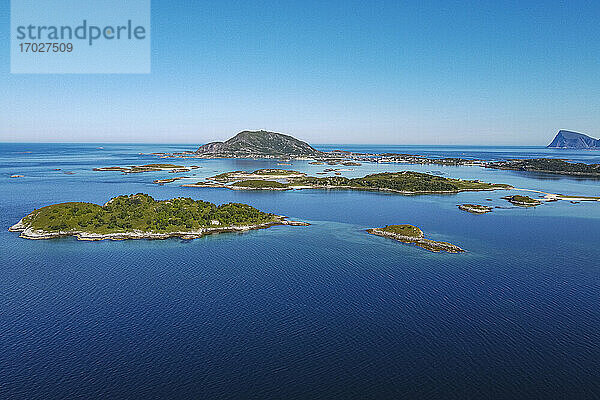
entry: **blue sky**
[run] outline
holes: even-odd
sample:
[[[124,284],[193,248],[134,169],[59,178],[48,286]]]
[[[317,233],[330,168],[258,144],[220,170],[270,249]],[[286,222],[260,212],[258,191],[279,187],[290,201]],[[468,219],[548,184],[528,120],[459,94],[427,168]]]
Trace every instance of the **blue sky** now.
[[[600,3],[596,1],[543,2],[503,1],[375,1],[311,2],[266,1],[210,2],[152,0],[152,74],[28,75],[10,74],[9,45],[9,2],[0,2],[0,141],[55,141],[200,143],[227,138],[244,129],[265,129],[288,133],[313,143],[466,144],[546,145],[558,129],[573,129],[600,138]]]

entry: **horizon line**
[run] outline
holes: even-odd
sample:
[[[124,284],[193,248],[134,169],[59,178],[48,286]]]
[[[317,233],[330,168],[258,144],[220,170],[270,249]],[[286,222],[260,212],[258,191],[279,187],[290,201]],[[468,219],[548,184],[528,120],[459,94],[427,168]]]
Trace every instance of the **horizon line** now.
[[[456,147],[461,146],[494,147],[546,147],[549,145],[533,144],[450,144],[432,144],[428,143],[414,144],[376,143],[354,143],[350,142],[342,143],[315,143],[305,142],[312,146],[328,146],[343,145],[366,146],[451,146]],[[110,141],[106,142],[96,141],[4,141],[0,140],[0,144],[103,144],[154,145],[178,145],[201,146],[210,142],[203,143],[191,142],[120,142]]]

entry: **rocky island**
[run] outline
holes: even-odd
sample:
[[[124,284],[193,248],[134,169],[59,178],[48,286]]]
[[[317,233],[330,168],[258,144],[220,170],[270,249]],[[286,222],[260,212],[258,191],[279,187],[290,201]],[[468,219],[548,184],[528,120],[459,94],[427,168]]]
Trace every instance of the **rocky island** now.
[[[212,157],[234,157],[238,158],[255,157],[288,157],[317,156],[322,154],[305,142],[288,135],[260,130],[262,131],[243,131],[224,142],[214,142],[208,143],[198,148],[195,154]]]
[[[147,165],[132,166],[120,167],[122,166],[104,167],[94,168],[93,171],[118,171],[124,174],[137,173],[148,172],[167,171],[171,173],[189,172],[190,170],[200,168],[199,166],[184,167],[184,166],[172,164],[145,164]]]
[[[176,181],[179,180],[188,178],[190,177],[184,176],[179,176],[177,177],[170,178],[164,179],[158,179],[153,181],[153,183],[161,185],[163,185],[167,183],[171,183]]]
[[[581,133],[565,130],[560,130],[557,134],[553,140],[546,148],[567,149],[587,149],[600,150],[600,140],[591,137]]]
[[[540,158],[538,159],[514,159],[487,163],[483,166],[489,168],[507,170],[525,171],[569,175],[595,177],[600,177],[600,164],[590,164],[569,162],[564,160],[558,159]]]
[[[408,244],[413,244],[417,246],[433,252],[437,252],[460,253],[466,251],[455,245],[445,242],[436,241],[425,239],[422,231],[417,227],[407,224],[402,225],[388,225],[382,228],[376,228],[368,229],[367,232],[374,235],[390,238]]]
[[[482,205],[472,204],[462,204],[457,206],[459,209],[465,211],[475,214],[482,214],[487,213],[492,211],[492,207]]]
[[[178,237],[185,239],[194,239],[208,234],[226,232],[239,232],[270,227],[276,225],[309,225],[303,222],[290,221],[285,217],[260,211],[246,204],[234,203],[219,205],[189,198],[177,198],[159,201],[146,194],[139,194],[115,197],[103,205],[81,202],[73,202],[51,205],[35,210],[10,227],[8,231],[21,232],[20,237],[31,239],[47,239],[66,236],[74,236],[80,240],[160,239]]]
[[[477,191],[509,189],[511,185],[486,183],[476,180],[467,180],[448,178],[430,174],[411,171],[403,171],[399,172],[387,172],[367,175],[359,178],[348,178],[339,176],[331,177],[306,177],[293,180],[291,185],[321,189],[341,189],[386,191],[404,194],[450,193],[456,193],[464,191]]]
[[[423,173],[408,171],[372,174],[359,178],[348,178],[340,176],[324,177],[313,177],[297,171],[269,169],[250,172],[238,171],[223,173],[198,183],[181,185],[187,187],[220,187],[235,190],[252,189],[275,190],[306,189],[339,189],[383,191],[405,194],[456,193],[463,191],[475,191],[508,189],[513,188],[509,185],[487,183],[476,180],[466,180],[449,178]]]
[[[534,199],[528,196],[518,195],[514,195],[512,196],[505,197],[503,198],[507,200],[513,204],[520,206],[530,207],[535,206],[542,204],[541,200]]]
[[[230,189],[247,190],[288,190],[290,189],[288,185],[280,182],[267,180],[262,180],[257,179],[253,180],[244,180],[235,182],[230,185]]]
[[[281,169],[267,168],[269,169],[261,169],[251,172],[239,171],[227,172],[211,177],[210,180],[224,183],[250,179],[269,180],[287,180],[297,178],[302,178],[306,176],[306,174],[298,171]]]

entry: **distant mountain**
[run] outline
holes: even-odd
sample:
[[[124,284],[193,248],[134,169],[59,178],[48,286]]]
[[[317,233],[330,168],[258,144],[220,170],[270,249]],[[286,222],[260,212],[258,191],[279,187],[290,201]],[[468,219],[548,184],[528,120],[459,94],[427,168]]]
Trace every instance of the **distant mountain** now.
[[[578,149],[596,149],[600,150],[600,140],[592,138],[584,134],[565,130],[560,130],[554,139],[546,148]]]
[[[219,156],[248,157],[259,156],[315,156],[321,153],[306,143],[291,136],[279,133],[264,131],[243,131],[224,142],[213,142],[203,145],[195,152],[201,154]]]

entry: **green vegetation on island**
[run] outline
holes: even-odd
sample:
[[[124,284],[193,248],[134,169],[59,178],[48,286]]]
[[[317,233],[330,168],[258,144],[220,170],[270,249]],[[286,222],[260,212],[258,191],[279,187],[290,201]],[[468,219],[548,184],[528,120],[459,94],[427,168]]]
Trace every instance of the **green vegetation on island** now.
[[[541,159],[515,159],[488,163],[484,166],[490,168],[507,170],[528,171],[535,172],[559,174],[583,176],[600,177],[600,164],[590,164],[569,162],[559,159],[539,158]]]
[[[465,251],[463,249],[450,243],[430,240],[424,238],[424,234],[418,227],[407,224],[400,225],[387,225],[382,228],[376,228],[368,229],[367,232],[374,235],[390,238],[408,244],[413,244],[417,246],[433,252],[437,252],[460,253]]]
[[[208,157],[268,157],[272,158],[287,157],[317,156],[323,154],[308,144],[291,136],[279,133],[266,131],[243,131],[224,142],[212,142],[199,147],[196,154]]]
[[[277,169],[260,169],[255,171],[254,170],[253,174],[267,176],[288,176],[303,175],[305,174],[298,171],[291,170]]]
[[[487,213],[492,211],[492,207],[482,205],[474,204],[462,204],[457,206],[459,209],[465,211],[475,214],[482,214]]]
[[[211,180],[224,183],[227,182],[235,182],[241,180],[264,180],[283,179],[288,180],[292,178],[297,178],[307,176],[304,173],[292,170],[276,169],[260,169],[251,172],[239,171],[227,172],[219,174],[210,178]]]
[[[449,178],[429,174],[410,171],[403,171],[401,172],[388,172],[368,175],[361,178],[348,178],[339,176],[331,177],[306,177],[295,179],[291,182],[291,186],[297,185],[318,188],[348,188],[353,189],[393,191],[407,193],[449,193],[473,190],[484,190],[509,189],[511,185],[486,183],[476,180],[465,180]]]
[[[12,227],[10,231],[22,231],[21,236],[33,239],[72,235],[89,240],[135,238],[159,238],[178,236],[191,238],[215,231],[242,230],[253,229],[279,224],[297,224],[274,214],[262,212],[246,204],[234,203],[219,205],[189,198],[178,198],[160,201],[142,193],[133,195],[115,197],[102,206],[96,204],[80,202],[70,202],[47,206],[33,211]]]
[[[319,177],[307,176],[303,173],[297,171],[277,170],[258,170],[253,172],[236,171],[219,174],[206,181],[190,185],[182,185],[189,187],[220,187],[233,189],[248,188],[257,188],[279,190],[284,189],[343,189],[360,190],[391,191],[406,194],[435,193],[456,193],[462,191],[472,191],[506,189],[510,189],[511,185],[486,183],[476,180],[467,180],[448,178],[429,174],[410,171],[377,173],[358,178],[349,178],[341,176]],[[253,181],[263,181],[268,183],[261,184]]]
[[[528,196],[516,195],[512,195],[514,196],[510,196],[504,197],[504,198],[513,204],[521,206],[536,206],[541,204],[541,200],[534,199]]]
[[[153,183],[161,185],[168,183],[171,183],[178,180],[187,178],[189,177],[181,176],[179,177],[177,177],[165,179],[158,179],[153,181]]]
[[[163,171],[167,170],[174,173],[177,172],[187,172],[193,169],[199,168],[198,166],[186,167],[180,165],[170,164],[145,164],[147,165],[132,166],[122,167],[118,166],[93,168],[94,171],[119,171],[125,174],[134,173],[150,172]]]
[[[423,238],[424,235],[420,228],[407,224],[400,225],[388,225],[382,228],[377,228],[382,231],[395,234],[407,237],[416,238]]]
[[[265,180],[245,180],[241,181],[237,181],[230,186],[238,188],[257,189],[265,189],[280,190],[289,189],[288,184],[281,183],[281,182]]]

